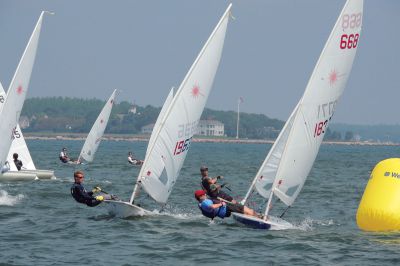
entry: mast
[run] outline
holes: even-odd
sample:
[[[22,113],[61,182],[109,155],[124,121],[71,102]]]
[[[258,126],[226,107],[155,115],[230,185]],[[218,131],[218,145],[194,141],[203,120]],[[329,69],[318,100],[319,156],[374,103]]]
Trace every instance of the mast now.
[[[240,112],[240,99],[238,99],[237,108],[237,126],[236,139],[239,139],[239,128]]]

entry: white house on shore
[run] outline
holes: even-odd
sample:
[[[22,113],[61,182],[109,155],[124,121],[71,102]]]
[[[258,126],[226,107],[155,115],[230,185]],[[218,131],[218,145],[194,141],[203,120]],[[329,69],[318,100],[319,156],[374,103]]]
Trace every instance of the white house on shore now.
[[[200,120],[198,125],[197,132],[195,135],[206,136],[224,136],[225,132],[224,131],[224,125],[222,122],[215,120]],[[141,127],[141,133],[144,134],[151,134],[155,124],[153,123]]]
[[[155,124],[153,123],[146,125],[142,127],[141,128],[141,133],[144,134],[151,134]]]
[[[200,120],[198,126],[197,135],[204,136],[224,136],[224,125],[222,122],[215,120]]]

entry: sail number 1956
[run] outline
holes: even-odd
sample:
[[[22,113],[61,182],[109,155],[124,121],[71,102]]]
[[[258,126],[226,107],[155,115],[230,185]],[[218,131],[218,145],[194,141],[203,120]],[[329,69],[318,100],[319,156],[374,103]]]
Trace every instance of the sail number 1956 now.
[[[178,141],[175,146],[174,153],[174,155],[178,155],[188,150],[190,146],[192,137],[181,141]]]
[[[198,120],[184,124],[182,124],[178,125],[178,130],[177,134],[179,139],[182,139],[176,142],[175,148],[173,152],[174,155],[178,155],[188,150],[190,146],[192,138],[192,136],[196,133],[198,125]]]

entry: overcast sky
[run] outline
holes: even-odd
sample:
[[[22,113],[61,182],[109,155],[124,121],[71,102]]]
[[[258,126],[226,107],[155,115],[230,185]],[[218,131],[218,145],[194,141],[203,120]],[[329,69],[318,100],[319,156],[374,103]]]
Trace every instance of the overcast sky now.
[[[182,0],[140,0],[135,1],[63,0],[0,0],[0,80],[7,89],[41,10],[53,11],[57,15],[44,18],[38,51],[29,89],[28,97],[63,96],[107,99],[114,88],[120,89],[119,100],[127,100],[142,105],[150,104],[161,106],[171,86],[178,86],[229,3],[233,3],[233,14],[236,19],[230,21],[222,57],[207,107],[225,110],[235,110],[238,97],[243,96],[242,111],[266,114],[271,117],[286,120],[300,98],[323,47],[344,4],[345,0],[243,0],[239,1],[207,0],[198,1]],[[399,70],[400,54],[400,0],[365,0],[363,30],[352,73],[335,115],[333,122],[360,124],[399,124],[400,76]]]

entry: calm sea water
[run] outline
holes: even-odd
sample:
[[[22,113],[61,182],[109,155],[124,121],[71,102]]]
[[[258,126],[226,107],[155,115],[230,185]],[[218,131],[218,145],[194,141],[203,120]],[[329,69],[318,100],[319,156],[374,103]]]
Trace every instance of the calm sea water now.
[[[69,194],[74,168],[58,162],[58,151],[64,146],[68,147],[72,156],[78,154],[83,143],[79,141],[34,141],[27,142],[38,169],[54,169],[58,179],[54,181],[41,181],[0,183],[0,265],[180,265],[214,264],[221,265],[260,265],[275,264],[300,265],[391,265],[400,263],[400,233],[366,233],[358,230],[355,221],[356,211],[371,170],[377,162],[385,158],[398,156],[399,147],[383,147],[323,145],[303,190],[293,206],[284,218],[296,225],[296,229],[280,231],[264,231],[246,228],[235,223],[232,218],[211,222],[200,214],[192,192],[199,188],[199,166],[206,163],[210,169],[210,175],[224,175],[235,196],[242,198],[271,145],[257,144],[237,144],[197,143],[193,144],[165,212],[161,214],[143,218],[123,219],[110,217],[103,206],[91,208],[76,203]],[[85,167],[87,189],[98,185],[124,199],[128,199],[139,169],[128,165],[126,158],[130,149],[143,158],[147,142],[104,141],[99,149],[94,163]],[[274,210],[278,214],[282,207],[277,204]]]

